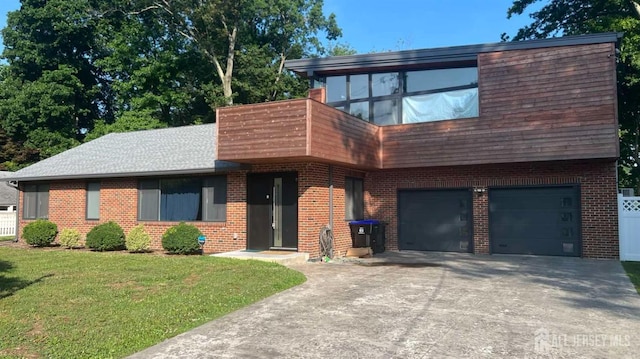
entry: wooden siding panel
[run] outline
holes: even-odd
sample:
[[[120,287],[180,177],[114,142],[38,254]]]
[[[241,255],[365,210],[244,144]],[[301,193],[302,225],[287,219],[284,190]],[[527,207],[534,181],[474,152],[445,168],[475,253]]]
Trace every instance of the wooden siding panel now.
[[[251,160],[303,156],[307,155],[307,100],[301,99],[260,104],[222,108],[218,110],[218,160],[245,162],[243,161]]]
[[[529,50],[486,53],[479,55],[478,64],[480,104],[480,116],[476,118],[384,127],[382,131],[383,143],[383,168],[396,168],[459,165],[598,158],[617,158],[619,153],[617,131],[614,44],[596,44]]]
[[[379,127],[323,104],[309,99],[296,100],[222,108],[218,112],[218,160],[251,163],[284,162],[291,160],[312,159],[324,162],[346,164],[363,168],[377,168],[381,166],[380,152]]]
[[[354,117],[326,105],[313,101],[311,105],[311,145],[310,156],[317,158],[321,158],[360,167],[377,168],[381,167],[380,156],[380,143],[378,133],[380,127]]]

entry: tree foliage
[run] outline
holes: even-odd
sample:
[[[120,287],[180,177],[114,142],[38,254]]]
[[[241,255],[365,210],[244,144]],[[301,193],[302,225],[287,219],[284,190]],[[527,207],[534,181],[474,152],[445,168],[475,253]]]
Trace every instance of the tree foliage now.
[[[624,187],[634,187],[640,191],[640,42],[640,2],[631,0],[548,0],[544,6],[530,15],[533,20],[531,24],[519,29],[513,40],[541,38],[563,35],[572,35],[612,31],[625,33],[619,45],[617,73],[618,85],[618,117],[620,125],[620,141],[621,156],[619,164],[620,185]],[[540,0],[515,0],[507,12],[508,17],[522,14]],[[509,38],[503,34],[504,39]]]
[[[216,107],[234,104],[270,101],[304,95],[307,83],[283,69],[284,60],[306,56],[316,56],[326,53],[322,39],[334,41],[342,34],[333,15],[325,16],[322,11],[323,0],[21,0],[21,8],[8,14],[7,25],[2,31],[5,48],[2,55],[9,65],[0,65],[0,162],[4,168],[15,169],[110,132],[214,122]]]

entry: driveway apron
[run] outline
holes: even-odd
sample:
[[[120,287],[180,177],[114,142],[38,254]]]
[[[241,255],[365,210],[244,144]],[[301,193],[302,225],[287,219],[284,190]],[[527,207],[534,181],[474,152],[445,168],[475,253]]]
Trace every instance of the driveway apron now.
[[[135,354],[131,358],[426,358],[432,357],[467,358],[515,358],[636,357],[640,349],[640,298],[626,276],[619,262],[571,258],[523,256],[487,256],[403,251],[385,253],[374,258],[345,263],[310,263],[293,267],[308,276],[306,283],[273,296]]]

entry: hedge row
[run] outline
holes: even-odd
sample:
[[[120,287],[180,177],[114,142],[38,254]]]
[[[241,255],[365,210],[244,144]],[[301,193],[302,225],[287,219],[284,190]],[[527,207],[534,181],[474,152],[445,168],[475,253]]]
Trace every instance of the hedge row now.
[[[110,251],[126,249],[130,252],[149,252],[151,238],[142,225],[135,226],[126,236],[121,226],[111,221],[94,226],[87,234],[85,243],[88,248],[98,251]],[[26,225],[23,230],[22,237],[27,244],[37,247],[50,246],[58,235],[61,246],[68,248],[78,248],[82,237],[77,229],[63,229],[59,234],[56,224],[48,220],[40,219]],[[162,237],[162,246],[167,252],[175,254],[191,254],[200,253],[200,246],[197,239],[202,234],[198,228],[192,225],[184,223],[180,223],[167,229]]]

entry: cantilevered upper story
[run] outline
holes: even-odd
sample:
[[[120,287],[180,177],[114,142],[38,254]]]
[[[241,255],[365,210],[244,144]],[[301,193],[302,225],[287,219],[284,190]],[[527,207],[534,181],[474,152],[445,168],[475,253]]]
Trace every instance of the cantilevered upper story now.
[[[309,79],[312,86],[309,98],[218,109],[218,156],[220,160],[252,164],[307,160],[346,165],[366,169],[382,169],[587,159],[616,159],[619,155],[616,98],[616,45],[620,35],[616,32],[547,39],[311,59],[291,60],[286,63],[287,68]]]

